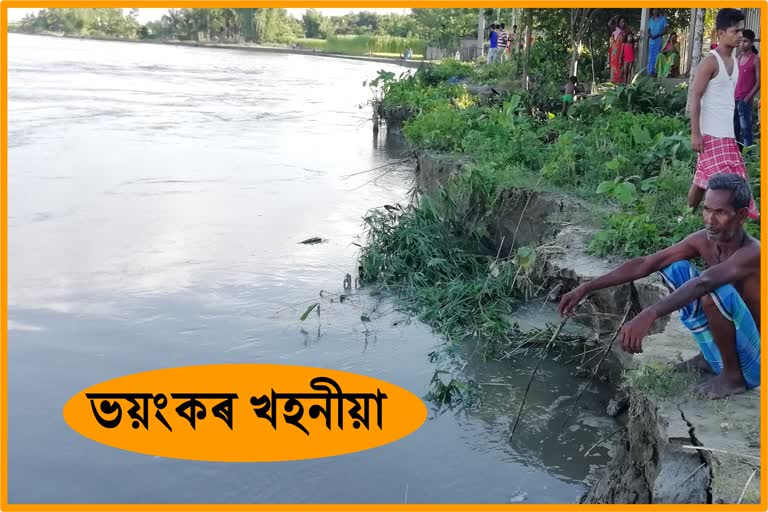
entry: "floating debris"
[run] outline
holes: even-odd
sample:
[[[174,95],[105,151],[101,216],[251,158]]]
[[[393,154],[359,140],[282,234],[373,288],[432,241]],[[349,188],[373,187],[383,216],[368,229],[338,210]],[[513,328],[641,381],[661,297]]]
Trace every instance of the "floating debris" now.
[[[321,303],[313,303],[313,304],[309,306],[305,312],[301,315],[300,320],[301,321],[305,321],[311,312],[316,308],[317,308],[318,312],[318,317],[320,313],[319,307]]]
[[[319,237],[313,237],[300,242],[299,243],[301,244],[312,245],[326,242],[327,240],[323,239]]]
[[[528,496],[527,492],[522,491],[518,491],[510,498],[509,502],[511,503],[515,503],[522,502],[526,500]]]

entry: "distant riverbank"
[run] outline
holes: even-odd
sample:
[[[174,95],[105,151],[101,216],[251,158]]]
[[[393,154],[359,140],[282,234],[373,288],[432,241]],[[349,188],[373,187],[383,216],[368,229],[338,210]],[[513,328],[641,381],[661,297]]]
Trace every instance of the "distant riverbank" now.
[[[39,33],[9,32],[29,35],[61,38],[134,43],[171,45],[193,47],[230,49],[261,52],[310,55],[314,56],[397,64],[412,68],[418,68],[421,64],[431,62],[422,60],[405,60],[401,58],[397,58],[378,56],[354,55],[326,52],[309,49],[290,48],[285,46],[274,46],[258,45],[250,43],[230,43],[210,42],[167,40],[131,39],[108,37],[84,36],[50,33]]]

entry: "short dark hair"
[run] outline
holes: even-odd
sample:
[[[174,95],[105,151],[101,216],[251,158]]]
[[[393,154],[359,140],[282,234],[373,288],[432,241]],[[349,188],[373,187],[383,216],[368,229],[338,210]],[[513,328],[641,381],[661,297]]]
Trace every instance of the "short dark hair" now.
[[[575,84],[576,82],[577,84],[577,77],[575,76],[571,76],[570,79],[571,82]]]
[[[504,29],[505,28],[505,24],[503,23],[501,23],[500,26],[501,29]]]
[[[732,8],[725,8],[720,10],[719,10],[716,16],[715,25],[716,30],[726,30],[731,27],[738,25],[740,22],[745,20],[745,15],[741,10]]]
[[[747,39],[751,43],[753,43],[754,43],[755,39],[755,32],[749,29],[745,29],[742,33],[743,38]],[[752,44],[751,47],[751,51],[756,54],[758,54],[758,49]]]
[[[752,197],[752,193],[749,185],[745,179],[740,175],[729,173],[719,173],[714,175],[708,180],[707,190],[726,190],[731,192],[731,206],[736,210],[749,207]]]

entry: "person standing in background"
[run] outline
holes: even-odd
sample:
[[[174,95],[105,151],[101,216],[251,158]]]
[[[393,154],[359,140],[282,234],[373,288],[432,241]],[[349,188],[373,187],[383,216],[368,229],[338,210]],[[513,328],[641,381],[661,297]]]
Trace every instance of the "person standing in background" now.
[[[739,67],[737,59],[733,57],[733,50],[741,44],[744,21],[744,13],[738,9],[724,8],[717,13],[716,26],[718,33],[718,48],[710,52],[697,66],[694,81],[692,85],[691,114],[691,146],[694,152],[699,153],[694,176],[688,195],[688,206],[695,210],[702,201],[710,177],[718,173],[737,174],[749,183],[745,164],[735,139],[733,121],[736,85],[739,78]],[[756,219],[760,216],[753,199],[749,206],[749,218]]]
[[[740,46],[741,54],[738,59],[738,66],[739,74],[735,92],[734,130],[737,143],[743,148],[753,145],[753,99],[757,94],[760,88],[760,63],[754,43],[755,35],[752,30],[743,30]]]
[[[652,16],[649,20],[649,24],[648,33],[649,37],[647,74],[650,76],[656,76],[656,63],[657,57],[662,47],[663,37],[669,29],[669,24],[667,18],[662,16],[660,10],[656,8],[652,10]]]
[[[498,49],[498,57],[497,61],[502,62],[506,61],[506,52],[508,44],[509,34],[505,29],[505,24],[501,23],[499,26]]]
[[[624,18],[615,16],[609,20],[608,24],[611,34],[609,44],[609,60],[611,72],[611,82],[618,84],[622,83],[623,69],[622,63],[623,61],[623,51],[624,39],[626,32],[626,22]]]
[[[634,34],[630,33],[625,34],[625,40],[623,48],[623,83],[630,83],[632,79],[634,72],[635,48],[635,43]]]
[[[497,25],[492,23],[490,27],[489,42],[489,49],[487,61],[489,65],[490,64],[496,62],[498,49],[498,38]]]

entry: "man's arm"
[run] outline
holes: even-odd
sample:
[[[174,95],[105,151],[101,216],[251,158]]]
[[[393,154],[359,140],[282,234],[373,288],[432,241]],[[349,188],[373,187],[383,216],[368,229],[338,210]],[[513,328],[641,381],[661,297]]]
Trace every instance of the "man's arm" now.
[[[759,58],[757,55],[754,57],[755,61],[754,65],[755,67],[756,81],[755,85],[745,98],[745,101],[750,102],[760,89],[760,63]]]
[[[711,267],[696,278],[690,280],[672,293],[657,303],[647,308],[655,318],[660,318],[680,309],[686,305],[724,285],[738,282],[757,272],[760,266],[760,251],[759,246],[750,245],[750,246],[739,249],[725,261]]]
[[[701,99],[713,74],[716,69],[716,63],[714,58],[707,57],[699,63],[695,78],[692,87],[692,93],[690,111],[691,109],[692,149],[697,152],[703,152],[703,139],[700,127]]]
[[[726,261],[712,267],[697,277],[687,282],[668,296],[657,303],[645,309],[623,327],[619,337],[620,344],[626,352],[635,353],[642,352],[642,341],[649,331],[653,323],[658,319],[689,304],[695,300],[711,292],[720,286],[740,281],[757,272],[760,266],[760,248],[754,244],[738,250],[730,257]]]
[[[641,279],[677,261],[690,259],[698,255],[694,241],[697,234],[693,234],[674,245],[649,256],[635,258],[626,262],[607,274],[593,280],[585,282],[575,289],[562,297],[559,307],[560,314],[566,316],[574,316],[573,309],[587,293]]]

